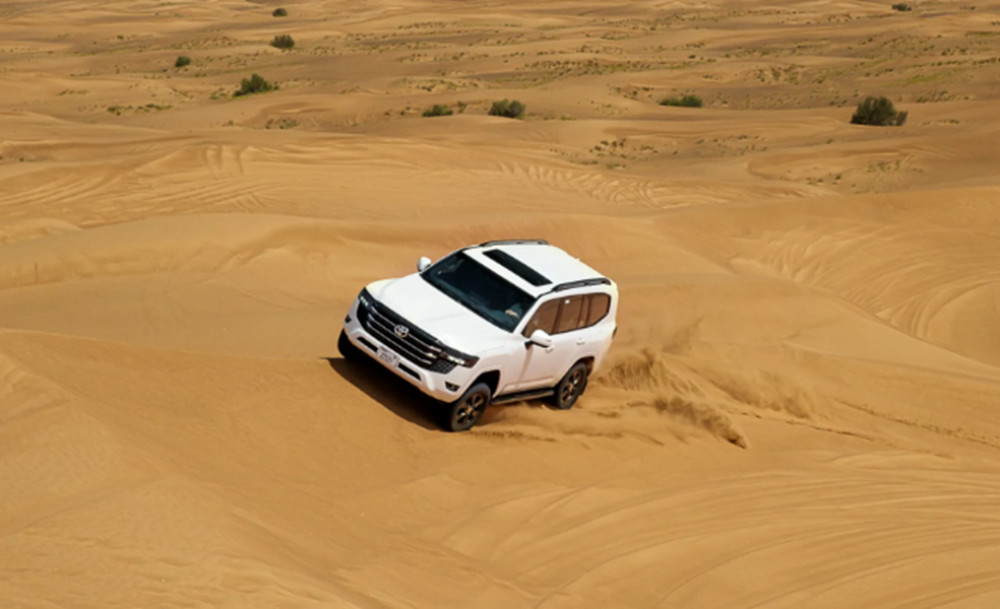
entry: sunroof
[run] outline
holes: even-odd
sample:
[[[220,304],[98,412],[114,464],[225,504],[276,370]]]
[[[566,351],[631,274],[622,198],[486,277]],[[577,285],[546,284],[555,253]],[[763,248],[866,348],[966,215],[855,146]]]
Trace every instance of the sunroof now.
[[[484,255],[520,277],[535,287],[547,285],[553,282],[547,278],[506,252],[499,249],[491,249],[483,252]]]

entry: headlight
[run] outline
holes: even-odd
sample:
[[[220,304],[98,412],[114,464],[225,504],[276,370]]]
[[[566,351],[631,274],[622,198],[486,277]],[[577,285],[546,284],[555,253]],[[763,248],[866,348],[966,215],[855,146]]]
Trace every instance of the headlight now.
[[[358,296],[358,300],[361,305],[367,308],[371,306],[372,298],[367,291],[367,289],[363,289]]]
[[[460,357],[455,356],[450,353],[445,352],[444,355],[445,359],[452,363],[463,366],[467,365],[466,364],[466,360]]]
[[[454,364],[465,367],[473,367],[479,360],[479,358],[474,356],[468,355],[453,349],[445,348],[441,354],[444,359]]]

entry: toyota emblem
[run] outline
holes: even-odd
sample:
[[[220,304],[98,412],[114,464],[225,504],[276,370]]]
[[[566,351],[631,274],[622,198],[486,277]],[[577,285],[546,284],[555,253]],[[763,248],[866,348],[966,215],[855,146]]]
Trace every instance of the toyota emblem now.
[[[394,332],[398,338],[405,339],[409,335],[410,329],[406,326],[401,324],[394,327]]]

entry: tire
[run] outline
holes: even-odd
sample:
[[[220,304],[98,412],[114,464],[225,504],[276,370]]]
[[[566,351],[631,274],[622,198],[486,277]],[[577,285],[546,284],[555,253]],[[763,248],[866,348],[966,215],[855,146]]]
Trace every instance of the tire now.
[[[338,350],[343,357],[345,359],[349,361],[358,361],[361,355],[360,351],[348,338],[345,331],[343,329],[339,335],[338,344]]]
[[[568,371],[556,386],[553,398],[553,403],[558,409],[566,410],[571,409],[578,399],[584,392],[586,388],[589,375],[589,370],[586,364],[582,362],[578,362]]]
[[[443,426],[445,430],[455,432],[468,430],[478,422],[491,401],[492,391],[486,383],[477,383],[470,387],[461,397],[446,408],[444,414]]]

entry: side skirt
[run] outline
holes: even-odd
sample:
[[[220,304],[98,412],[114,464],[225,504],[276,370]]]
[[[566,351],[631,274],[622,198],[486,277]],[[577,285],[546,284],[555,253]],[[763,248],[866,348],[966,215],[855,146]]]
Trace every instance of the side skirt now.
[[[511,393],[497,396],[492,400],[491,404],[503,404],[529,400],[534,399],[552,396],[556,392],[552,387],[545,389],[538,389]]]

